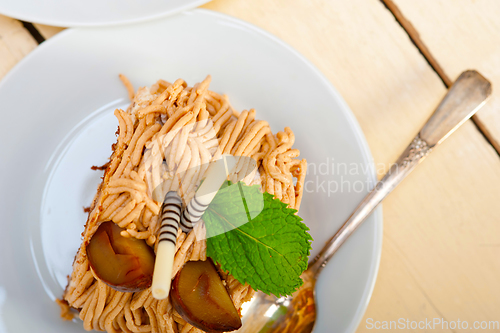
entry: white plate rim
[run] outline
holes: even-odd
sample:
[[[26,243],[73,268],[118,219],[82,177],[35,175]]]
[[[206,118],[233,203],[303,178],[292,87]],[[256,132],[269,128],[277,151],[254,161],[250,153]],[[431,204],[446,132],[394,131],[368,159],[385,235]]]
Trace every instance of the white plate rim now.
[[[321,79],[330,92],[335,98],[340,106],[342,111],[355,135],[357,144],[361,149],[363,156],[364,162],[368,164],[371,172],[369,176],[373,185],[377,181],[374,163],[368,144],[359,124],[349,107],[340,94],[322,72],[306,58],[300,53],[284,41],[272,34],[252,24],[219,12],[200,8],[185,11],[186,14],[193,13],[200,13],[217,17],[234,23],[249,29],[278,44],[301,60],[317,77]],[[381,205],[371,214],[374,218],[375,226],[374,245],[369,277],[367,281],[361,301],[349,327],[345,332],[354,332],[360,324],[370,300],[375,284],[380,264],[382,248],[383,228],[382,207]],[[79,30],[85,30],[86,28],[75,27],[65,30],[40,45],[34,50],[14,66],[0,82],[0,91],[4,85],[8,84],[10,77],[15,75],[23,67],[24,63],[29,62],[31,58],[36,57],[39,51],[51,46],[53,43],[57,43],[60,38]]]
[[[0,2],[0,14],[22,21],[65,28],[66,27],[105,27],[123,25],[139,23],[159,19],[201,6],[212,0],[191,0],[182,6],[178,6],[169,10],[149,15],[146,15],[131,19],[119,19],[108,21],[100,21],[94,22],[82,20],[83,21],[74,21],[62,19],[47,19],[30,13],[26,14],[21,11],[3,8]]]

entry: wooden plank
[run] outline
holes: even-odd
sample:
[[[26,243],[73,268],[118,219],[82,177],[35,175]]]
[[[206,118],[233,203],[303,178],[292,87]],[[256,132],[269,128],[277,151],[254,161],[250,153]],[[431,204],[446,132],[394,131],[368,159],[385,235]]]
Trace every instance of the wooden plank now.
[[[12,67],[34,49],[38,44],[32,37],[19,21],[2,15],[0,15],[0,79],[3,78]]]
[[[429,157],[384,203],[384,240],[381,266],[373,297],[358,332],[369,332],[366,322],[369,318],[379,321],[396,321],[400,318],[416,321],[441,317],[448,321],[467,320],[496,320],[500,305],[500,287],[496,281],[500,268],[498,235],[500,231],[498,205],[500,194],[500,161],[496,153],[473,124],[469,121]],[[225,0],[216,0],[205,6],[240,18],[273,33],[294,47],[312,61],[338,89],[355,114],[366,136],[378,168],[385,171],[417,132],[445,93],[444,85],[382,3],[376,0],[328,0],[300,1],[278,0],[274,1],[256,0],[249,2]]]
[[[34,23],[33,25],[40,33],[45,39],[48,39],[52,37],[58,33],[64,30],[65,30],[65,28],[59,27],[51,26],[40,24]]]
[[[389,3],[393,2],[396,11],[400,10],[402,18],[415,28],[410,33],[420,39],[443,69],[442,75],[455,79],[464,69],[473,68],[477,69],[492,81],[494,88],[492,101],[474,117],[477,124],[500,154],[500,88],[500,33],[500,21],[498,17],[500,10],[500,2],[495,0],[481,0],[477,1],[463,0],[425,0],[421,1],[403,0],[383,0]]]
[[[433,68],[442,80],[446,87],[450,87],[453,83],[453,82],[448,76],[439,63],[434,57],[431,52],[427,47],[420,37],[419,33],[415,28],[410,21],[408,21],[399,8],[392,0],[381,0],[384,4],[391,12],[395,17],[398,22],[408,34],[410,38],[415,45],[426,59],[431,67]]]

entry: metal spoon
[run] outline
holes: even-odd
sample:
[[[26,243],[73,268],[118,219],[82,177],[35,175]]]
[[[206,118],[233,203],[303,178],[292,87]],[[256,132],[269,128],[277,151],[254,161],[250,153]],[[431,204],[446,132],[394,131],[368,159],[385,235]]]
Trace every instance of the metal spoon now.
[[[377,184],[358,206],[342,227],[325,245],[317,256],[309,263],[309,267],[301,276],[305,283],[292,296],[279,298],[261,293],[257,293],[243,318],[243,326],[237,333],[309,333],[313,330],[316,318],[315,294],[314,290],[317,277],[338,249],[393,189],[439,144],[443,141],[485,104],[491,93],[491,83],[475,70],[469,70],[462,73],[450,89],[433,114],[414,139],[383,178]]]

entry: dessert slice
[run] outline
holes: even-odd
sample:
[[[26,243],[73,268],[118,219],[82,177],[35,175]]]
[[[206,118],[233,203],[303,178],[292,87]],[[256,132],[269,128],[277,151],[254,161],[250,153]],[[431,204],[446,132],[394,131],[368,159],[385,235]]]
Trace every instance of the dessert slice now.
[[[206,172],[209,163],[223,154],[250,157],[255,163],[254,167],[241,165],[233,177],[250,185],[258,185],[292,208],[299,209],[306,166],[305,160],[297,160],[298,151],[291,148],[294,142],[293,132],[288,129],[273,136],[267,122],[255,119],[255,110],[236,112],[231,106],[226,96],[208,90],[210,77],[190,88],[181,78],[173,83],[160,80],[149,88],[143,87],[134,93],[128,81],[124,78],[133,102],[126,111],[118,110],[114,113],[119,122],[117,142],[112,146],[112,153],[93,201],[85,227],[82,243],[73,263],[73,270],[63,297],[65,308],[75,309],[85,329],[112,332],[204,332],[193,325],[217,331],[217,326],[196,324],[197,313],[187,317],[173,306],[170,297],[160,300],[153,298],[151,290],[151,280],[160,227],[159,215],[163,196],[170,191],[176,191],[186,204],[190,201]],[[186,262],[207,261],[204,223],[202,219],[187,235],[181,229],[177,232],[172,274],[173,280]],[[242,304],[253,296],[254,291],[247,283],[241,283],[228,273],[217,269],[221,284],[214,287],[222,296],[220,287],[224,287],[235,310],[239,312]],[[209,281],[217,281],[212,273],[208,281],[208,275],[200,274],[206,286],[213,287]],[[229,323],[224,329],[235,327],[234,311]],[[183,287],[179,277],[176,287]],[[227,304],[226,300],[213,304]]]

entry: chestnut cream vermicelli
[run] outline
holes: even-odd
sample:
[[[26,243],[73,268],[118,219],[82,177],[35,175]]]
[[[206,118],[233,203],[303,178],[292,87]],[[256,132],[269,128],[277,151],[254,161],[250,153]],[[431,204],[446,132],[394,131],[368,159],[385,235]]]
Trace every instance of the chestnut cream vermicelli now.
[[[141,88],[135,93],[129,81],[121,76],[132,100],[129,109],[114,111],[119,123],[118,139],[92,205],[83,235],[83,241],[74,261],[72,273],[61,304],[67,318],[69,308],[77,309],[85,329],[112,332],[203,332],[184,321],[172,306],[168,298],[160,301],[152,297],[151,288],[135,293],[116,291],[97,278],[90,267],[86,248],[92,236],[102,222],[112,221],[123,229],[122,236],[144,239],[150,247],[155,248],[159,226],[158,214],[161,206],[161,195],[171,190],[178,191],[186,203],[192,197],[211,160],[218,158],[223,154],[251,157],[257,164],[237,166],[242,180],[248,184],[261,184],[261,190],[269,192],[298,211],[301,201],[307,161],[298,159],[299,151],[291,148],[295,139],[292,131],[288,127],[274,136],[267,122],[255,119],[255,110],[237,112],[230,105],[227,97],[208,90],[211,76],[190,88],[181,78],[172,84],[161,79],[150,88]],[[172,279],[186,261],[206,260],[206,245],[202,220],[189,234],[178,231]],[[237,310],[255,293],[249,285],[243,285],[227,273],[221,272],[221,277]]]

